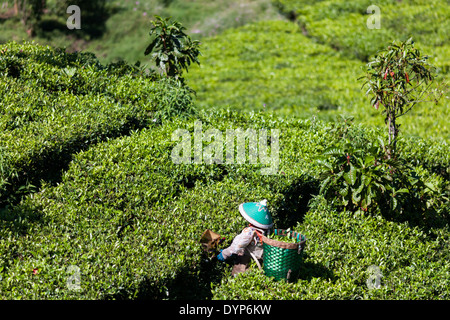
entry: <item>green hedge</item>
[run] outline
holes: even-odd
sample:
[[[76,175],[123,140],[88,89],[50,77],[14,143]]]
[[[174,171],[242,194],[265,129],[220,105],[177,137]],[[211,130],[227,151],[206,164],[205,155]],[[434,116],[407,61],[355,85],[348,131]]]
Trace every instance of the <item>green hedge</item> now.
[[[450,44],[446,35],[450,27],[449,23],[450,11],[446,2],[442,0],[427,1],[423,0],[400,1],[392,0],[385,0],[374,3],[369,0],[360,0],[351,2],[339,0],[332,0],[311,2],[302,0],[274,0],[273,3],[285,14],[295,18],[298,23],[302,26],[309,37],[366,62],[368,58],[394,39],[401,39],[405,40],[412,36],[422,45],[426,45],[431,50],[442,47],[448,52]],[[380,29],[369,29],[366,22],[373,13],[366,10],[372,5],[376,5],[380,10]],[[443,63],[448,65],[444,59],[440,59],[439,64]],[[441,54],[437,54],[441,58],[445,58]]]
[[[189,121],[179,121],[134,133],[130,136],[99,144],[78,154],[62,177],[62,182],[54,187],[44,184],[40,192],[30,195],[19,205],[2,215],[1,225],[2,274],[1,291],[3,298],[65,298],[102,299],[107,298],[166,297],[167,288],[175,289],[172,283],[182,274],[196,275],[202,261],[198,241],[205,228],[212,228],[228,237],[245,226],[237,210],[239,203],[265,197],[278,206],[280,212],[290,204],[280,202],[281,194],[295,177],[288,175],[261,178],[258,165],[175,165],[170,157],[175,143],[170,140],[171,133],[178,128],[188,128],[192,133],[194,118]],[[213,126],[218,129],[239,126],[243,127],[255,123],[225,112],[203,118],[204,130]],[[66,289],[67,269],[72,264],[81,269],[82,292],[77,293]],[[292,130],[299,125],[298,131],[305,133],[309,125],[297,121],[292,124]],[[272,127],[283,124],[284,120],[278,121],[269,117],[264,126]],[[37,276],[32,273],[33,269],[39,270]]]
[[[234,277],[227,277],[213,287],[213,299],[234,299],[243,300],[260,299],[315,300],[382,299],[393,300],[402,299],[447,300],[450,296],[448,281],[450,275],[449,250],[448,244],[449,236],[448,226],[444,228],[426,232],[417,227],[412,227],[405,223],[392,222],[378,216],[356,216],[349,212],[337,212],[324,203],[320,198],[316,198],[311,209],[305,216],[303,222],[298,224],[295,229],[308,237],[299,281],[292,283],[277,281],[264,275],[254,266],[250,272]],[[372,279],[371,268],[380,270],[379,284]]]
[[[68,53],[61,49],[40,46],[30,43],[19,44],[11,42],[0,47],[0,133],[0,207],[8,200],[19,197],[22,188],[30,184],[35,185],[39,184],[41,179],[54,180],[69,162],[73,154],[97,142],[127,134],[132,131],[158,123],[176,114],[192,114],[192,90],[168,79],[159,79],[152,74],[147,75],[137,66],[131,66],[124,63],[118,63],[102,66],[93,54],[87,53]]]
[[[353,116],[356,122],[375,127],[384,127],[383,117],[373,108],[361,87],[362,83],[356,79],[364,74],[365,63],[346,51],[358,48],[357,42],[364,46],[376,43],[379,48],[388,46],[397,36],[390,34],[381,40],[377,38],[369,40],[373,33],[384,33],[388,29],[368,30],[365,24],[366,17],[358,13],[351,19],[346,16],[336,20],[329,18],[312,22],[320,26],[305,33],[299,25],[284,21],[265,21],[248,25],[235,29],[228,30],[204,43],[202,63],[201,67],[193,67],[187,75],[190,84],[197,93],[197,106],[204,109],[215,109],[252,110],[274,112],[280,115],[333,121],[341,115]],[[406,136],[416,136],[424,138],[437,137],[448,139],[448,99],[444,98],[436,105],[429,103],[418,104],[415,109],[401,119],[401,133]],[[439,46],[424,42],[417,42],[417,47],[430,56],[431,63],[435,64],[440,70],[439,80],[447,79],[447,67],[448,45]],[[335,48],[331,41],[342,38],[346,41],[342,49]],[[315,30],[329,38],[320,41],[310,35]],[[360,37],[349,29],[350,22],[354,28],[363,29]],[[318,10],[315,6],[310,10]],[[397,11],[388,11],[393,14]]]
[[[423,230],[379,217],[355,217],[348,213],[338,213],[330,205],[321,202],[308,206],[311,197],[318,192],[317,187],[315,157],[340,136],[332,125],[293,118],[289,120],[262,113],[220,112],[200,113],[198,118],[183,119],[177,118],[160,126],[135,132],[128,136],[100,143],[76,155],[56,187],[45,182],[39,192],[29,195],[18,205],[1,215],[0,226],[0,296],[4,299],[123,299],[146,298],[160,299],[193,298],[267,298],[272,299],[315,298],[398,298],[405,297],[448,298],[448,288],[442,278],[448,274],[447,252],[448,228]],[[237,209],[241,202],[268,199],[278,228],[291,227],[307,236],[308,242],[302,280],[292,285],[275,283],[254,271],[234,280],[230,278],[228,265],[213,265],[204,261],[198,241],[203,231],[209,228],[226,237],[225,247],[246,224]],[[261,164],[174,164],[170,155],[177,142],[170,139],[176,129],[187,129],[193,138],[195,119],[202,121],[203,133],[208,129],[264,128],[280,130],[280,167],[277,175],[262,176],[260,172]],[[388,278],[390,285],[379,291],[364,290],[365,270],[375,263]],[[80,269],[80,291],[70,290],[68,268],[74,265]],[[376,132],[360,127],[360,133],[372,137]],[[426,287],[413,294],[421,282],[426,280]],[[412,286],[405,285],[402,277],[406,277]],[[427,278],[431,272],[435,274],[433,282]],[[255,290],[241,289],[253,285]],[[415,267],[420,273],[412,275]]]
[[[345,108],[348,101],[360,105],[364,100],[357,83],[353,79],[361,64],[357,61],[343,58],[329,47],[315,43],[302,34],[300,28],[294,24],[284,21],[265,21],[229,30],[205,43],[202,65],[191,70],[187,77],[197,93],[198,106],[205,108],[231,108],[241,110],[275,111],[280,114],[291,115],[301,115],[305,117],[322,116],[330,118]]]

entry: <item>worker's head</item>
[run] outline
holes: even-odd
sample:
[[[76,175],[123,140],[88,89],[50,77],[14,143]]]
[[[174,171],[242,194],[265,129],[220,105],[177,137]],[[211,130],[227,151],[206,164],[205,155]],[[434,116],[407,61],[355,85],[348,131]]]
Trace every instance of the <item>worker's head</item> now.
[[[259,228],[266,230],[272,228],[273,225],[272,218],[267,206],[267,200],[263,200],[259,202],[255,202],[243,203],[239,206],[239,211],[244,218],[252,225]]]

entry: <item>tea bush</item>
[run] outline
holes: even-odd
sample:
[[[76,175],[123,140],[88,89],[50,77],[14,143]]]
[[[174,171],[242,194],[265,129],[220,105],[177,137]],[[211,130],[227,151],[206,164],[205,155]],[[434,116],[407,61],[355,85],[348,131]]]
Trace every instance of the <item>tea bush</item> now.
[[[446,2],[442,0],[426,1],[403,1],[399,2],[394,0],[379,1],[375,3],[368,0],[361,0],[349,2],[338,0],[319,1],[312,3],[301,0],[275,0],[274,2],[285,14],[293,16],[311,38],[328,45],[346,54],[365,61],[394,39],[405,40],[412,36],[422,45],[426,46],[428,51],[440,46],[448,52],[450,43],[445,35],[449,28],[448,19],[450,15],[450,11]],[[367,9],[372,5],[379,7],[380,21],[379,28],[368,29],[367,19],[375,13]],[[440,63],[447,64],[442,56],[438,54]]]
[[[162,126],[135,132],[129,137],[108,141],[79,153],[73,160],[68,171],[63,174],[61,183],[54,187],[44,184],[39,192],[29,196],[19,205],[2,215],[2,296],[10,298],[32,297],[37,298],[77,298],[100,299],[106,298],[167,297],[165,292],[180,275],[198,272],[201,256],[198,241],[203,229],[210,228],[227,235],[245,226],[237,210],[240,201],[266,197],[270,200],[278,198],[270,188],[282,192],[293,178],[280,179],[276,177],[263,179],[250,165],[235,165],[232,169],[222,165],[175,165],[170,158],[171,150],[176,143],[167,139],[176,128],[186,127],[192,131],[192,123],[178,121]],[[213,125],[218,129],[225,125],[247,124],[237,116],[225,113],[221,115],[215,114],[203,119],[205,129]],[[66,283],[67,277],[66,270],[71,264],[80,267],[83,291],[79,293],[67,290]],[[274,119],[262,118],[261,123],[270,127],[280,123]],[[38,269],[38,275],[29,272]],[[308,124],[297,122],[306,128]]]
[[[322,299],[326,300],[335,299],[448,299],[449,295],[448,278],[450,274],[448,239],[448,228],[438,229],[428,233],[416,227],[412,227],[405,223],[400,223],[389,221],[379,216],[356,216],[350,212],[338,212],[328,206],[318,197],[311,206],[302,223],[298,224],[295,229],[308,237],[299,281],[292,283],[277,281],[263,275],[255,266],[250,272],[241,274],[236,277],[227,277],[213,287],[213,299],[237,299],[241,300],[258,299],[286,299],[290,300],[303,299],[309,300]],[[372,281],[370,267],[379,269],[379,283]]]
[[[0,298],[5,299],[209,299],[449,299],[449,153],[446,101],[431,110],[424,107],[405,119],[405,137],[398,142],[399,156],[428,188],[424,198],[429,214],[422,216],[423,203],[403,201],[403,210],[359,212],[345,210],[331,193],[327,199],[318,196],[322,182],[317,157],[346,138],[351,145],[362,144],[358,157],[364,159],[364,148],[386,135],[359,88],[355,71],[363,64],[364,56],[371,52],[357,32],[353,45],[341,14],[346,14],[350,24],[365,23],[365,2],[322,1],[301,6],[316,18],[302,25],[279,21],[262,22],[229,31],[205,42],[201,68],[191,68],[187,81],[197,93],[197,102],[189,88],[121,62],[104,66],[92,54],[76,53],[28,44],[7,43],[0,48],[0,189],[3,198],[17,197],[17,202],[0,208]],[[300,279],[292,284],[263,276],[254,265],[249,272],[233,278],[228,265],[205,260],[198,242],[203,231],[209,228],[225,237],[224,248],[246,224],[237,210],[239,203],[267,198],[277,228],[289,228],[306,235],[307,241]],[[279,167],[276,175],[261,175],[262,164],[207,164],[203,163],[175,164],[170,154],[177,143],[170,138],[177,129],[187,129],[192,139],[196,120],[201,120],[203,132],[214,127],[224,133],[229,128],[280,129]],[[443,76],[447,74],[446,45],[434,47]],[[323,121],[345,113],[354,115],[357,125]],[[371,267],[379,268],[380,278],[372,279]],[[333,15],[337,19],[334,28],[326,23]],[[380,30],[380,40],[394,30]],[[431,34],[436,25],[430,25],[425,33]],[[438,12],[439,22],[447,11]],[[443,30],[432,41],[438,43]],[[195,111],[194,103],[205,110]]]
[[[204,44],[202,66],[193,68],[187,76],[197,94],[197,99],[199,107],[230,108],[241,110],[259,110],[274,111],[280,114],[304,115],[306,117],[321,115],[323,111],[332,113],[343,112],[342,108],[346,108],[345,102],[350,100],[360,105],[365,98],[361,96],[359,85],[346,81],[354,76],[354,71],[360,67],[359,62],[342,58],[330,48],[313,42],[303,35],[296,25],[283,21],[264,21],[224,32],[220,37],[213,38]],[[344,101],[343,96],[348,100]]]
[[[419,292],[419,297],[448,297],[448,289],[440,278],[448,274],[448,265],[445,259],[445,238],[449,236],[446,229],[430,229],[429,234],[405,223],[391,222],[379,216],[355,217],[350,213],[339,213],[331,206],[316,200],[309,210],[308,201],[318,192],[315,174],[318,168],[314,159],[340,137],[339,132],[318,121],[282,118],[262,113],[223,112],[200,112],[196,118],[176,118],[159,126],[132,132],[130,136],[104,141],[76,154],[57,186],[44,183],[39,192],[29,195],[20,203],[1,215],[0,259],[0,293],[3,299],[121,299],[148,298],[168,299],[187,298],[244,298],[287,299],[300,298],[302,291],[308,298],[345,298],[362,296],[371,298],[412,296],[418,285],[431,270],[435,270],[437,282]],[[268,198],[277,228],[293,227],[308,238],[303,279],[292,285],[276,283],[255,271],[231,280],[228,267],[205,261],[198,240],[207,227],[226,237],[225,247],[246,225],[237,209],[241,202]],[[193,138],[194,120],[202,120],[202,129],[215,128],[223,132],[230,128],[280,128],[280,167],[277,175],[260,175],[261,164],[174,164],[170,154],[177,141],[171,141],[172,132],[180,128],[187,129]],[[370,264],[378,264],[384,274],[391,272],[390,287],[374,292],[364,289],[365,271]],[[412,272],[415,266],[420,266],[422,275],[413,276],[410,287],[404,286],[400,270]],[[80,290],[71,289],[71,280],[70,266],[78,267]],[[361,133],[370,136],[375,133],[361,127]],[[255,291],[241,289],[254,285]],[[240,280],[240,290],[235,287]]]
[[[430,174],[425,170],[408,165],[404,158],[398,157],[389,160],[382,138],[375,142],[365,141],[361,145],[361,141],[353,142],[345,138],[344,141],[325,150],[322,155],[318,157],[318,163],[321,167],[320,180],[320,194],[352,211],[376,212],[393,217],[404,217],[411,222],[418,223],[449,218],[448,214],[449,186],[448,181],[438,174]]]
[[[118,63],[102,66],[91,53],[67,53],[63,50],[40,46],[29,43],[19,44],[11,42],[0,47],[0,111],[0,143],[1,155],[0,204],[18,196],[20,187],[30,184],[37,185],[41,179],[51,180],[70,161],[72,154],[100,141],[126,134],[132,131],[164,121],[176,114],[192,113],[192,90],[169,79],[159,79],[152,74],[147,75],[137,66],[130,66],[124,63]]]
[[[384,122],[375,116],[376,110],[371,108],[369,99],[365,98],[357,79],[363,75],[366,61],[380,49],[388,46],[394,40],[407,39],[412,36],[418,48],[425,54],[430,56],[430,62],[438,68],[438,80],[448,80],[448,56],[450,52],[448,40],[444,35],[449,32],[448,23],[449,7],[441,1],[432,2],[431,11],[427,2],[411,3],[388,1],[380,3],[382,20],[381,29],[367,29],[366,22],[369,16],[366,11],[371,1],[352,2],[338,1],[283,1],[298,12],[297,24],[281,21],[264,21],[228,30],[204,43],[202,66],[193,68],[187,77],[198,94],[198,105],[202,108],[230,108],[238,110],[260,110],[273,111],[281,115],[334,120],[339,115],[352,115],[357,122],[373,126],[385,126]],[[402,130],[406,135],[430,138],[435,137],[448,138],[448,98],[435,105],[426,102],[401,119]]]

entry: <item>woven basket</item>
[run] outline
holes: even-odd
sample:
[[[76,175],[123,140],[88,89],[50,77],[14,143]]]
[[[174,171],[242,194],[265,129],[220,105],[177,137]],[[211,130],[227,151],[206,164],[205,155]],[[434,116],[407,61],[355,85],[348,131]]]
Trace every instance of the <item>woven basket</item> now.
[[[302,255],[306,242],[305,236],[293,231],[288,232],[283,229],[274,229],[273,234],[296,239],[296,243],[289,243],[275,240],[262,236],[263,246],[264,251],[263,260],[264,264],[263,268],[266,276],[273,277],[277,280],[285,279],[289,282],[295,280],[298,276],[302,259]]]

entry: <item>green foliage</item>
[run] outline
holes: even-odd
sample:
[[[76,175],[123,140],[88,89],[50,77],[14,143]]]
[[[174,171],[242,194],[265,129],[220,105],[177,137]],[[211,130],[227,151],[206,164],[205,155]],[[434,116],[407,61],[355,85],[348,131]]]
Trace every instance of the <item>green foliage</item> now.
[[[398,135],[400,126],[397,122],[398,118],[406,114],[418,103],[429,100],[433,101],[437,104],[444,93],[443,91],[432,91],[431,86],[435,76],[435,67],[431,66],[427,61],[428,56],[423,56],[418,49],[414,48],[414,43],[411,38],[405,42],[397,43],[393,43],[385,50],[378,53],[367,65],[367,74],[360,79],[365,80],[363,87],[368,86],[366,94],[371,96],[371,104],[378,110],[380,104],[384,107],[382,112],[385,116],[385,122],[388,126],[389,132],[389,156],[395,153],[396,139]]]
[[[188,122],[179,120],[157,127],[134,132],[131,136],[99,144],[75,156],[69,168],[62,177],[62,182],[56,186],[44,185],[41,192],[28,197],[1,220],[1,239],[18,239],[14,250],[2,251],[4,271],[1,292],[7,297],[70,298],[92,299],[145,297],[150,298],[170,298],[174,282],[186,272],[196,278],[202,258],[198,240],[206,227],[219,226],[216,231],[229,238],[245,225],[237,209],[241,200],[260,198],[263,194],[272,200],[274,196],[269,189],[278,186],[279,193],[291,179],[266,178],[255,184],[261,177],[252,166],[243,165],[235,170],[223,166],[199,165],[175,165],[169,156],[175,143],[167,139],[176,128],[187,127],[192,133],[192,119]],[[82,292],[69,291],[66,285],[66,268],[70,265],[76,265],[81,269]],[[206,128],[221,125],[228,118],[227,124],[242,123],[237,115],[217,114],[201,118]],[[36,277],[29,273],[30,268],[40,270]],[[0,247],[5,248],[9,242],[5,240]],[[38,285],[43,280],[44,286]]]
[[[150,24],[149,15],[170,16],[182,23],[193,37],[202,39],[202,67],[191,66],[189,77],[194,80],[189,84],[199,93],[198,102],[203,108],[220,107],[239,109],[276,111],[280,114],[295,115],[333,120],[339,114],[353,115],[357,121],[368,125],[381,126],[383,122],[374,109],[364,113],[359,112],[370,102],[362,96],[355,80],[355,70],[364,67],[369,58],[395,40],[406,40],[413,35],[418,49],[430,54],[429,62],[437,67],[439,81],[448,79],[449,61],[445,58],[450,55],[448,38],[450,9],[444,0],[421,1],[402,1],[390,0],[377,2],[381,10],[381,29],[368,29],[366,23],[369,16],[367,9],[372,3],[367,0],[352,1],[332,0],[311,2],[302,0],[276,1],[263,0],[215,1],[202,0],[194,2],[190,1],[174,0],[166,7],[162,1],[153,0],[135,1],[108,1],[109,14],[102,37],[88,42],[72,40],[72,32],[65,27],[67,13],[55,14],[52,8],[59,2],[47,0],[48,13],[43,16],[50,29],[35,39],[40,43],[52,43],[58,46],[66,46],[72,50],[88,50],[96,53],[101,61],[110,62],[121,58],[133,63],[145,59],[144,52],[148,44],[145,40],[148,32],[144,26]],[[409,136],[432,137],[448,137],[448,99],[442,99],[437,106],[427,102],[416,106],[402,122],[402,131]],[[273,25],[272,20],[281,20],[272,3],[282,3],[281,11],[285,13],[294,12],[299,34],[305,36],[294,39],[290,31],[276,33],[262,25]],[[12,18],[2,23],[5,28],[0,37],[6,40],[27,38],[23,29],[14,25]],[[255,37],[246,37],[240,28],[225,36],[222,31],[249,24],[256,21],[262,21],[254,31],[260,30]],[[247,68],[246,61],[240,63],[227,57],[238,56],[234,48],[240,46],[259,62]],[[335,59],[309,50],[310,43],[321,44],[337,54]],[[326,79],[331,79],[340,85],[328,84],[320,85]],[[316,81],[311,75],[326,75]],[[60,27],[51,28],[56,19]],[[206,40],[204,36],[215,36],[221,34],[215,38]],[[312,61],[303,62],[307,54]],[[270,42],[269,37],[276,39],[278,43]],[[254,76],[254,69],[262,71]],[[285,60],[286,64],[280,64],[278,60]]]
[[[447,102],[442,99],[434,109],[425,104],[413,108],[403,124],[411,134],[398,141],[397,158],[387,160],[381,142],[387,139],[375,110],[360,112],[367,104],[355,78],[356,70],[388,43],[414,32],[418,47],[434,55],[430,60],[440,71],[437,78],[446,80],[448,72],[448,6],[439,0],[382,1],[382,30],[365,29],[367,1],[278,1],[291,6],[298,25],[279,21],[263,22],[228,31],[218,37],[206,40],[202,67],[189,69],[189,82],[198,94],[196,103],[191,90],[177,81],[146,72],[140,66],[119,62],[105,66],[92,54],[10,43],[0,49],[0,191],[18,198],[23,194],[21,201],[0,209],[0,298],[5,299],[279,299],[449,299],[449,160]],[[231,278],[229,266],[205,262],[198,239],[207,227],[226,237],[224,248],[246,225],[237,209],[240,203],[267,198],[277,228],[290,228],[308,238],[299,279],[293,283],[275,282],[252,265],[250,272]],[[169,137],[180,127],[193,135],[195,119],[203,122],[203,131],[214,128],[224,133],[229,128],[280,129],[280,165],[276,176],[261,176],[261,164],[174,164],[170,155],[176,143]],[[122,36],[145,22],[141,9],[150,12],[152,2],[141,1],[135,13],[134,2],[123,2],[108,24],[109,40],[101,50],[111,51],[111,56],[145,51],[138,32],[129,37]],[[324,153],[330,156],[321,160],[331,165],[330,178],[340,175],[335,184],[329,179],[327,199],[320,194],[319,172],[330,168],[315,160]],[[359,125],[321,122],[342,115],[352,114]],[[381,271],[380,288],[368,286],[373,265]],[[181,13],[188,4],[174,0],[163,9]],[[211,27],[236,8],[202,21]],[[194,113],[193,103],[207,110],[217,106],[221,111]],[[78,270],[80,289],[70,287],[74,270]],[[203,11],[187,10],[193,26]],[[345,198],[339,193],[346,185],[353,196]],[[219,30],[212,27],[207,30],[215,35]],[[113,50],[121,43],[122,53]],[[225,4],[215,0],[213,7]],[[395,159],[401,169],[394,170]],[[370,166],[372,159],[381,165]]]
[[[293,283],[281,282],[267,277],[254,266],[248,273],[240,274],[236,277],[224,277],[221,282],[213,286],[213,299],[262,300],[342,300],[354,299],[377,300],[419,299],[433,300],[448,299],[450,293],[447,280],[450,270],[448,244],[448,227],[428,233],[417,227],[412,227],[406,222],[400,223],[387,220],[380,216],[356,215],[347,211],[341,212],[331,209],[323,198],[317,196],[311,204],[311,209],[305,216],[304,221],[294,229],[306,235],[308,241],[304,253],[299,280]],[[374,266],[380,269],[380,288],[372,288],[367,284],[370,277],[369,269]]]
[[[160,123],[174,116],[192,112],[192,93],[190,89],[169,79],[159,79],[152,74],[148,75],[138,67],[115,64],[103,67],[91,53],[68,53],[61,49],[55,49],[28,44],[21,45],[11,42],[1,47],[0,62],[0,94],[2,98],[0,102],[0,147],[2,151],[1,168],[0,203],[17,198],[19,189],[29,184],[38,185],[41,179],[56,179],[75,153],[101,141],[126,134],[134,130]]]
[[[270,239],[282,242],[291,243],[296,243],[298,239],[291,237],[279,235],[271,234],[267,237]]]
[[[380,128],[385,123],[374,108],[367,110],[368,101],[357,80],[359,71],[364,68],[366,64],[341,51],[334,48],[327,43],[321,43],[303,32],[302,27],[285,21],[265,21],[226,31],[219,36],[212,38],[203,44],[203,53],[202,66],[191,69],[186,79],[197,93],[197,103],[200,108],[209,109],[231,108],[235,110],[253,110],[273,112],[279,115],[294,116],[333,121],[340,115],[352,116],[359,123]],[[431,137],[448,138],[447,112],[448,99],[441,99],[437,106],[430,102],[417,105],[401,122],[406,136]],[[429,59],[440,71],[438,77],[439,81],[446,79],[445,70],[445,46],[435,50],[416,42],[416,47],[429,50],[434,55]],[[343,26],[339,33],[353,40],[354,35]],[[329,28],[335,28],[335,21],[328,21]],[[368,37],[372,36],[372,30],[364,30]],[[386,46],[393,41],[389,38],[382,46]],[[357,21],[365,28],[365,20]]]
[[[381,136],[373,135],[367,135],[345,122],[344,124],[336,124],[332,130],[336,135],[337,139],[317,157],[320,186],[320,192],[329,202],[351,211],[375,213],[380,213],[386,216],[409,220],[421,224],[426,220],[433,220],[448,219],[447,200],[449,196],[449,185],[445,180],[446,173],[439,170],[435,170],[436,174],[430,174],[421,167],[414,166],[414,162],[407,162],[409,145],[403,143],[398,155],[394,158],[388,157],[388,149]],[[448,156],[442,156],[440,162],[448,164]],[[432,166],[429,171],[433,171]]]
[[[356,102],[364,100],[360,94],[360,90],[356,83],[342,81],[354,76],[354,70],[360,66],[356,61],[342,59],[331,49],[313,42],[303,35],[297,26],[283,21],[268,21],[250,25],[234,30],[230,30],[204,44],[204,61],[201,68],[193,68],[189,74],[188,79],[197,94],[199,106],[203,108],[232,108],[238,110],[256,110],[288,115],[301,115],[306,118],[313,116],[319,117],[323,114],[335,114],[342,108],[347,108],[342,97]]]
[[[153,26],[150,32],[152,40],[145,51],[145,56],[153,52],[152,57],[155,61],[157,66],[161,69],[166,76],[176,78],[176,79],[181,78],[183,70],[187,71],[191,63],[195,62],[200,65],[198,58],[200,54],[199,48],[200,42],[197,40],[193,40],[182,30],[186,29],[177,21],[171,21],[169,17],[164,19],[158,16],[155,16],[155,20],[152,21]]]
[[[337,195],[340,204],[350,209],[357,208],[367,211],[369,206],[377,208],[390,192],[392,188],[390,187],[392,178],[389,170],[399,169],[399,165],[394,161],[386,159],[383,141],[375,143],[370,143],[363,146],[355,146],[348,140],[340,145],[333,146],[325,150],[319,158],[318,162],[322,169],[320,176],[321,181],[320,193],[325,194],[327,198],[332,199]],[[404,189],[399,192],[405,192]],[[396,209],[394,205],[392,209]]]
[[[324,299],[425,297],[448,298],[448,289],[440,279],[448,270],[445,247],[440,248],[448,238],[448,229],[431,229],[430,235],[409,226],[409,222],[394,222],[380,216],[353,216],[350,212],[338,213],[328,203],[315,200],[308,205],[308,199],[319,190],[305,187],[319,182],[311,177],[319,168],[313,160],[335,141],[340,140],[347,127],[331,130],[327,124],[292,118],[287,119],[261,113],[221,111],[212,113],[199,112],[196,118],[173,118],[159,126],[132,132],[129,136],[104,141],[76,154],[57,186],[45,182],[38,191],[23,199],[20,204],[0,213],[0,241],[2,277],[0,293],[4,299],[124,299],[147,298],[166,299],[187,298]],[[255,271],[232,278],[228,266],[204,263],[199,240],[204,229],[211,228],[226,238],[224,248],[246,225],[237,209],[240,203],[263,198],[268,199],[276,227],[292,229],[305,235],[308,241],[300,279],[292,284],[277,283]],[[195,119],[202,121],[204,131],[215,128],[223,132],[230,128],[281,129],[280,166],[277,176],[260,175],[261,164],[173,164],[170,153],[177,142],[170,139],[171,134],[178,128],[187,129],[193,138]],[[388,282],[383,282],[383,290],[368,291],[366,269],[373,264],[379,265]],[[69,265],[79,266],[81,291],[72,290],[67,286]],[[347,137],[360,135],[369,139],[380,133],[365,128],[347,130]],[[432,272],[436,273],[434,285],[416,290],[423,282],[432,283],[425,277]],[[440,191],[445,183],[423,170],[420,174],[435,181]],[[402,284],[405,271],[412,286]],[[413,266],[419,266],[421,272],[412,274]],[[424,146],[422,157],[432,152]],[[253,285],[254,290],[242,289]]]
[[[375,3],[369,0],[346,1],[336,0],[317,1],[313,2],[301,0],[275,0],[274,2],[284,14],[296,21],[311,38],[328,45],[342,52],[346,55],[351,56],[365,62],[394,39],[405,41],[412,36],[421,44],[433,48],[439,47],[448,52],[449,46],[448,38],[444,35],[449,29],[448,20],[450,13],[447,3],[443,0],[436,0],[430,1],[422,0],[418,1],[414,0],[410,1],[383,0]],[[380,29],[368,29],[367,22],[372,13],[368,8],[372,5],[376,5],[380,10]]]

